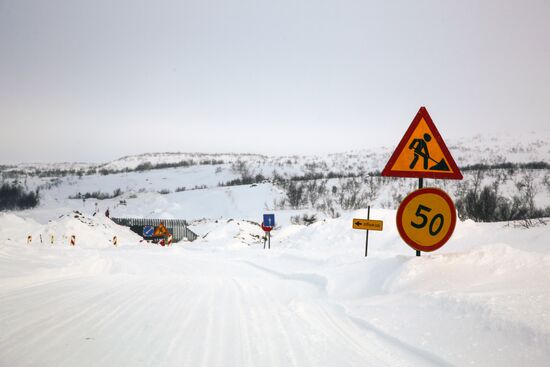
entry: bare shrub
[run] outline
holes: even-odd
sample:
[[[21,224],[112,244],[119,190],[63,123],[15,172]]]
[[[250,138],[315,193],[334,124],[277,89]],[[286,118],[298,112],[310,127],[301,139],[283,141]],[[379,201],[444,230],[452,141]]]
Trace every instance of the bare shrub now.
[[[311,207],[316,207],[317,203],[322,196],[326,194],[327,191],[326,186],[327,181],[325,180],[317,181],[319,180],[313,180],[305,183],[305,195]]]
[[[290,181],[286,188],[286,199],[288,203],[291,208],[296,209],[305,204],[307,199],[304,194],[304,186],[302,183],[298,183],[294,181]]]
[[[367,203],[367,197],[362,191],[361,179],[351,178],[353,179],[340,180],[340,191],[338,195],[338,202],[343,210],[357,209],[365,207]]]
[[[235,161],[231,166],[231,170],[236,174],[240,175],[241,177],[246,178],[252,176],[247,164],[245,161],[239,159],[239,160]]]
[[[519,194],[509,199],[498,194],[498,181],[491,185],[487,185],[480,189],[475,186],[467,190],[465,194],[456,200],[456,206],[460,219],[470,219],[480,222],[511,221],[520,221],[522,226],[528,228],[539,223],[546,223],[539,219],[550,215],[550,208],[542,209],[535,207],[534,198],[537,192],[532,173],[528,173],[515,183]]]
[[[302,216],[298,215],[294,216],[291,217],[291,223],[293,224],[300,225],[304,225],[308,226],[316,222],[317,218],[315,214],[310,215],[306,213],[305,212]]]
[[[119,188],[118,188],[114,190],[112,194],[101,192],[102,191],[88,192],[83,194],[79,192],[77,194],[67,197],[70,199],[88,199],[93,198],[98,200],[102,200],[115,198],[122,195],[123,191]]]

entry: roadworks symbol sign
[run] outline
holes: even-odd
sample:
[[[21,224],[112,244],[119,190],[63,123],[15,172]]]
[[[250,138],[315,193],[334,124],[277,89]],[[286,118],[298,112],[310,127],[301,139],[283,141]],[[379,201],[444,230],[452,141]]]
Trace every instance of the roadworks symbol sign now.
[[[383,171],[381,176],[408,177],[421,177],[438,179],[463,179],[462,175],[425,107],[421,107],[399,144],[395,150]]]
[[[169,234],[169,232],[162,222],[160,223],[158,227],[155,230],[153,236],[155,237],[159,237],[164,236]]]

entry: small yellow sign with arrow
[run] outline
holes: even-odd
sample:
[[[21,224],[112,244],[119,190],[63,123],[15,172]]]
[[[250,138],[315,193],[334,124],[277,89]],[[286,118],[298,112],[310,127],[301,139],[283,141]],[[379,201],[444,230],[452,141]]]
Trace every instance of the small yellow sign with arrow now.
[[[369,230],[382,231],[383,229],[383,221],[379,220],[374,220],[360,219],[354,218],[352,224],[353,229]]]
[[[383,229],[383,220],[370,220],[370,205],[367,208],[367,219],[354,218],[352,222],[352,228],[355,229],[365,230],[366,235],[365,250],[365,257],[367,256],[368,248],[368,244],[369,230],[382,231]]]

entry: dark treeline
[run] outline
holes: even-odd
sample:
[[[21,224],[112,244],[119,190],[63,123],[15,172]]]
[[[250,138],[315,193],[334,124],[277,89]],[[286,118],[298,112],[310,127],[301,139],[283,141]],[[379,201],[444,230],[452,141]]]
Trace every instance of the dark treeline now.
[[[271,181],[275,183],[293,182],[302,181],[333,179],[348,178],[356,178],[364,176],[358,173],[352,173],[332,172],[325,173],[307,173],[303,175],[297,175],[286,178],[278,174],[274,174],[271,180],[261,174],[253,175],[244,175],[239,178],[225,182],[220,182],[217,186],[233,186],[255,184],[267,181]],[[379,176],[379,172],[368,174],[368,176]]]
[[[16,210],[32,208],[38,205],[39,201],[39,191],[26,191],[21,185],[14,183],[3,183],[0,187],[0,210]]]
[[[219,165],[224,164],[224,160],[208,159],[198,161],[190,159],[172,163],[163,163],[153,164],[149,162],[142,163],[133,169],[128,168],[120,169],[121,170],[102,168],[76,169],[50,169],[42,170],[38,169],[26,170],[4,170],[2,174],[4,178],[17,178],[21,176],[51,177],[82,176],[87,176],[99,174],[104,175],[145,171],[159,169],[186,167],[201,165]]]
[[[151,170],[173,168],[197,166],[198,165],[221,165],[225,163],[223,160],[211,159],[195,160],[189,159],[171,163],[160,163],[154,164],[150,162],[145,162],[140,164],[134,168],[114,169],[101,168],[100,166],[86,169],[38,169],[38,168],[26,170],[20,169],[12,169],[16,166],[10,166],[4,165],[0,167],[3,177],[7,179],[15,179],[22,176],[48,177],[87,176],[99,174],[104,175],[135,172],[141,172]],[[459,168],[463,171],[475,171],[480,170],[484,171],[500,169],[509,170],[513,171],[519,169],[532,169],[537,170],[546,169],[550,169],[550,163],[542,161],[532,161],[534,162],[518,163],[505,162],[492,164],[481,163],[466,165]],[[318,179],[347,178],[359,177],[361,174],[338,172],[331,171],[326,173],[315,172],[315,173],[310,172],[300,176],[293,176],[287,179],[294,181],[304,181]],[[220,186],[228,186],[260,182],[254,180],[255,176],[244,176],[240,179],[238,179],[225,183],[220,183]],[[381,171],[375,171],[368,174],[370,176],[379,176]],[[238,183],[241,179],[243,183]]]
[[[259,174],[252,176],[248,176],[246,175],[236,179],[225,182],[221,182],[217,185],[223,187],[228,186],[232,186],[247,185],[259,183],[263,182],[267,179],[263,176],[264,175]]]
[[[219,165],[224,164],[224,160],[215,160],[217,159],[207,160],[196,161],[189,159],[191,160],[183,160],[178,162],[170,163],[163,163],[153,164],[149,162],[146,162],[139,165],[132,171],[142,171],[158,169],[174,168],[183,167],[187,167],[199,165]]]
[[[467,165],[459,168],[463,171],[473,171],[480,170],[484,171],[498,169],[514,170],[519,169],[531,169],[535,170],[546,169],[550,169],[550,164],[542,161],[534,161],[536,162],[518,163],[514,163],[506,162],[494,164],[488,164],[478,163],[480,164]]]
[[[115,198],[122,195],[123,191],[119,188],[115,190],[114,190],[112,194],[101,192],[102,191],[88,192],[83,194],[79,192],[76,194],[67,198],[71,199],[90,199],[92,198],[100,200],[110,199]]]

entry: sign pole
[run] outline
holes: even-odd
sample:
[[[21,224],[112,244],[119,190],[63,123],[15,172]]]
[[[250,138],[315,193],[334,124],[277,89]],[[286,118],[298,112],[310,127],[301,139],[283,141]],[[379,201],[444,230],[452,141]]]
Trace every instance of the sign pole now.
[[[369,230],[367,228],[366,233],[366,242],[365,253],[365,257],[367,257],[368,247]],[[367,220],[370,220],[370,204],[368,207],[367,218]]]
[[[370,204],[367,208],[367,219],[353,218],[352,223],[352,229],[366,230],[365,253],[365,258],[368,254],[369,230],[378,231],[383,231],[383,221],[379,220],[370,220]]]
[[[275,226],[275,215],[273,214],[264,214],[263,216],[263,220],[261,226],[264,231],[266,234],[266,238],[268,245],[268,249],[270,249],[270,232]],[[264,248],[265,250],[265,245],[266,243],[264,240]]]
[[[419,189],[423,188],[423,177],[420,177],[419,179],[419,183],[418,187]],[[421,256],[421,251],[417,250],[416,251],[416,256],[419,257]]]

